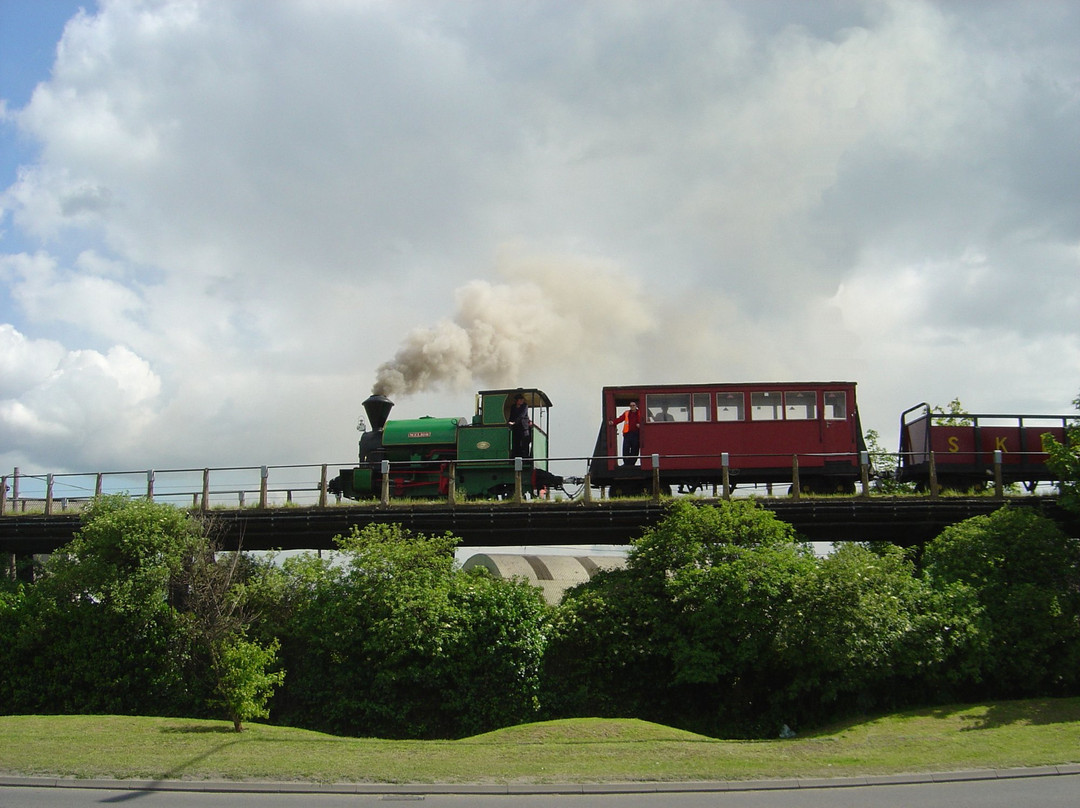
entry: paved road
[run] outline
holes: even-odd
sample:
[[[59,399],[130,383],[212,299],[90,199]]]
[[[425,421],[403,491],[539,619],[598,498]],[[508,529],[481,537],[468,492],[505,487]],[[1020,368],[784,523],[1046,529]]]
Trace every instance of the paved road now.
[[[906,782],[855,785],[853,780],[831,785],[818,781],[781,781],[749,788],[744,784],[717,784],[706,791],[671,791],[664,787],[642,792],[565,793],[532,793],[510,794],[463,788],[454,793],[423,792],[419,787],[392,788],[383,793],[358,793],[340,790],[334,793],[281,793],[284,786],[253,784],[248,791],[164,790],[170,784],[158,784],[158,788],[124,789],[112,787],[78,788],[66,783],[61,787],[48,786],[0,785],[0,808],[71,808],[100,805],[128,805],[139,808],[205,808],[222,805],[258,808],[352,808],[381,805],[388,802],[423,803],[434,808],[651,808],[662,803],[667,808],[923,808],[1014,808],[1019,805],[1051,808],[1080,805],[1080,771],[1064,774],[1047,772],[1039,776],[1016,776],[1019,772],[975,775],[976,779]],[[205,788],[201,783],[187,786]]]

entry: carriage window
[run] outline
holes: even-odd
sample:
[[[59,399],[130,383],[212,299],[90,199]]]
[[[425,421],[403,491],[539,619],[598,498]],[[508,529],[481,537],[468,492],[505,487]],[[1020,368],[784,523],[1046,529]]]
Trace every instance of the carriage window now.
[[[786,409],[785,416],[787,420],[812,420],[817,418],[816,397],[816,392],[812,391],[785,392],[785,403]]]
[[[825,418],[828,420],[843,420],[847,418],[846,393],[842,391],[824,392],[824,402]]]
[[[690,418],[690,394],[647,394],[646,399],[647,420],[651,422],[663,422],[667,421],[688,422]]]
[[[778,391],[751,393],[751,414],[752,420],[759,421],[782,420],[783,414],[781,396]]]
[[[710,404],[711,396],[707,393],[695,393],[693,396],[693,420],[696,422],[706,422],[712,420]]]
[[[717,409],[717,421],[743,421],[745,417],[744,414],[744,401],[742,393],[717,393],[716,397]]]

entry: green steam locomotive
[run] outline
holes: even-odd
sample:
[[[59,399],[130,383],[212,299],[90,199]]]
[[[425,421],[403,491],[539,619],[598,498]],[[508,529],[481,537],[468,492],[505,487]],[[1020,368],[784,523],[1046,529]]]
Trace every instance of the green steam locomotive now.
[[[545,393],[539,389],[517,388],[479,391],[476,396],[476,410],[472,418],[423,417],[405,420],[388,420],[394,402],[382,395],[371,395],[363,404],[369,425],[360,438],[358,467],[340,470],[338,476],[329,482],[329,493],[357,500],[381,497],[384,491],[392,498],[447,498],[453,484],[456,495],[472,498],[509,496],[515,492],[515,472],[520,466],[522,493],[537,495],[546,489],[561,488],[564,480],[548,472],[548,419],[551,402]]]

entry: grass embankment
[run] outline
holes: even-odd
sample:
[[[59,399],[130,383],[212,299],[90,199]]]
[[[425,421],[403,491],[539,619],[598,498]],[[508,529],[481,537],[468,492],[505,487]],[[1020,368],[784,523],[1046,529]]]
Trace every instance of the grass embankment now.
[[[1080,761],[1080,698],[1010,702],[919,710],[852,722],[788,740],[723,741],[636,720],[578,719],[523,725],[457,741],[390,741],[336,737],[308,731],[252,723],[239,735],[227,723],[171,718],[99,716],[0,716],[0,774],[94,778],[432,783],[587,782],[727,780],[802,777],[821,777],[1053,765]]]

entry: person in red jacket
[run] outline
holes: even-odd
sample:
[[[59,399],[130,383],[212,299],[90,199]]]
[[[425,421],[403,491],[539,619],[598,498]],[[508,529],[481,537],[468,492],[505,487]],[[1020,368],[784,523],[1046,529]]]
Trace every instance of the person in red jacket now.
[[[636,466],[640,448],[640,412],[636,401],[630,401],[629,409],[613,421],[609,421],[609,424],[623,423],[623,444],[622,448],[623,464],[627,466]]]

